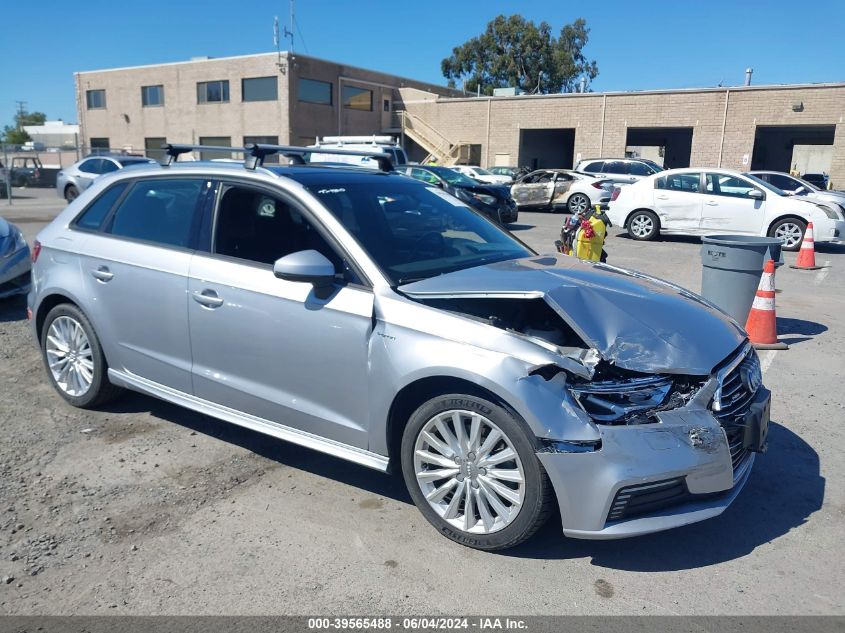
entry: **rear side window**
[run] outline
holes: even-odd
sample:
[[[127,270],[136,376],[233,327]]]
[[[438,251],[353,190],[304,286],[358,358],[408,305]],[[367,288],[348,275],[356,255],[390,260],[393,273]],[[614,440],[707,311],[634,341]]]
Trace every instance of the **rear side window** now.
[[[654,171],[646,165],[642,163],[634,162],[628,163],[628,173],[632,175],[641,176],[646,176],[651,175]]]
[[[80,215],[76,221],[76,226],[87,229],[95,230],[99,229],[103,221],[115,203],[120,197],[127,187],[127,182],[121,182],[109,188],[87,207],[85,211]]]
[[[79,165],[78,169],[83,172],[87,173],[91,173],[98,174],[103,173],[101,163],[104,161],[101,159],[93,158],[84,161]]]
[[[609,161],[604,164],[603,173],[618,174],[628,174],[628,168],[627,164],[622,161]]]
[[[120,167],[113,162],[109,160],[101,159],[101,173],[105,174],[110,172],[117,171]]]
[[[114,213],[111,223],[110,233],[116,235],[163,245],[187,248],[192,247],[194,218],[197,212],[198,202],[204,181],[188,179],[153,179],[136,183]]]

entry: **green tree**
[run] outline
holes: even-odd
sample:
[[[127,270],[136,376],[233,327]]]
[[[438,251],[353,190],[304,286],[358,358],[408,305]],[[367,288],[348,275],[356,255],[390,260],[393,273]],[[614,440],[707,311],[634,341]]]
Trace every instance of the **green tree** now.
[[[562,28],[557,38],[552,33],[552,27],[544,21],[538,25],[518,15],[500,15],[489,22],[484,33],[453,49],[452,55],[441,62],[441,70],[451,86],[462,85],[470,92],[476,92],[479,86],[483,94],[490,95],[494,88],[516,86],[529,93],[573,92],[578,88],[581,78],[586,78],[587,84],[599,74],[596,62],[587,60],[583,53],[589,34],[585,19],[579,18]]]
[[[16,113],[14,120],[14,125],[8,125],[3,128],[3,142],[12,145],[20,145],[32,139],[23,128],[23,126],[36,125],[42,125],[46,120],[46,114],[39,112],[28,112],[25,111]]]

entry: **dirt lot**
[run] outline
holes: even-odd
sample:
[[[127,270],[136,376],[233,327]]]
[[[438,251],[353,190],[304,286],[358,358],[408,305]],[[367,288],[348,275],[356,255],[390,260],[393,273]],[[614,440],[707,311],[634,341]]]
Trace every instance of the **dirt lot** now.
[[[831,267],[815,273],[781,268],[777,275],[779,330],[792,349],[761,354],[767,384],[774,393],[769,453],[759,458],[745,491],[723,516],[686,528],[626,541],[589,542],[564,539],[555,519],[527,544],[504,554],[481,553],[449,542],[435,533],[413,506],[400,480],[265,437],[133,393],[105,411],[87,412],[68,407],[49,387],[29,333],[22,300],[0,301],[0,579],[0,613],[13,614],[434,614],[845,614],[842,600],[845,455],[845,391],[841,388],[845,326],[845,247],[826,247],[816,257]],[[699,244],[695,240],[675,239],[653,244],[639,244],[613,231],[608,246],[612,263],[651,272],[696,290],[700,288]],[[20,224],[29,239],[62,207],[52,191],[29,191],[10,208],[0,202],[0,214]],[[548,250],[559,228],[560,216],[523,213],[514,231],[536,248]]]

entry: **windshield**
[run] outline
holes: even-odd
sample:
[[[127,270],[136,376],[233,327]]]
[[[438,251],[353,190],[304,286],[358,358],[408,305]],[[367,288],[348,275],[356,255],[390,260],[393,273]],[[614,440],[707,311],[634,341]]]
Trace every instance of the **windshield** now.
[[[751,180],[755,183],[781,196],[788,196],[785,192],[777,187],[749,173],[743,173],[743,176]]]
[[[377,182],[333,183],[329,185],[306,185],[309,189],[349,231],[379,267],[392,285],[397,286],[461,269],[534,255],[530,249],[487,219],[442,190],[399,178]]]
[[[478,183],[472,179],[454,170],[443,167],[426,167],[426,168],[440,177],[451,185],[458,186],[464,186],[473,187],[478,185]]]
[[[648,165],[653,168],[656,172],[660,172],[665,170],[666,168],[650,160],[646,159],[640,159],[640,160]]]

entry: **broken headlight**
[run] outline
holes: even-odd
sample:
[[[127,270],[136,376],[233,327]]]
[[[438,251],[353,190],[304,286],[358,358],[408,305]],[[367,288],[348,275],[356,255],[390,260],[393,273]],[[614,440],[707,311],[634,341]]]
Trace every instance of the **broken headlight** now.
[[[602,424],[638,424],[656,422],[656,419],[648,415],[649,411],[661,406],[668,398],[673,386],[673,379],[662,376],[650,376],[616,381],[605,381],[572,385],[570,391],[583,409],[596,422]]]

